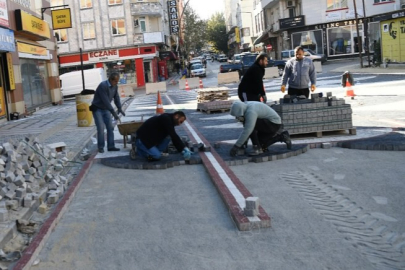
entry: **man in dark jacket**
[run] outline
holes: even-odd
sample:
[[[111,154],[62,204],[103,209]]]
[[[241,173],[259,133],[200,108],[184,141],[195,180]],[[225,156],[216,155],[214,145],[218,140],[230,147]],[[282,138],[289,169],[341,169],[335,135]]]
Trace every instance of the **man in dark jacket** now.
[[[92,102],[91,108],[97,129],[97,141],[98,151],[103,154],[104,150],[105,143],[104,136],[104,126],[107,131],[107,147],[108,151],[119,151],[120,149],[115,147],[113,130],[114,128],[112,124],[111,113],[116,120],[119,120],[118,114],[114,110],[111,104],[111,102],[114,98],[114,102],[118,110],[118,112],[125,116],[125,114],[122,110],[119,96],[118,91],[119,73],[112,73],[109,77],[109,79],[100,83],[95,92],[94,98]]]
[[[177,150],[183,154],[184,159],[189,160],[192,153],[183,143],[182,141],[175,131],[175,126],[181,125],[186,119],[185,114],[181,111],[177,111],[173,113],[166,113],[152,117],[143,123],[136,133],[136,139],[135,143],[136,147],[136,154],[140,156],[148,159],[148,161],[160,160],[163,151],[167,149],[170,140],[172,141]]]
[[[264,88],[263,82],[263,78],[265,74],[265,68],[268,63],[268,55],[263,53],[258,55],[253,65],[247,70],[240,83],[238,89],[238,94],[239,98],[242,102],[247,101],[259,101],[266,103],[267,100],[266,95]]]

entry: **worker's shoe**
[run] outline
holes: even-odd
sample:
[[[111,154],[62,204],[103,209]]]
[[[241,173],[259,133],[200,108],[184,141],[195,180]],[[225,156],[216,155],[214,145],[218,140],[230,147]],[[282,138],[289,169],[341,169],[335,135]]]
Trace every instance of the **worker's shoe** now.
[[[161,159],[157,159],[151,156],[148,156],[147,158],[148,162],[158,161]]]
[[[111,148],[108,148],[108,151],[120,151],[120,149],[115,147]]]
[[[104,149],[103,148],[99,148],[98,151],[100,153],[104,153]]]
[[[286,143],[287,149],[290,150],[292,149],[292,144],[289,133],[287,132],[289,131],[283,131],[280,135],[281,139],[280,137],[281,142],[282,142]]]
[[[249,156],[255,156],[263,153],[262,148],[260,146],[254,145],[252,150],[249,152],[248,153]]]
[[[263,144],[261,146],[263,154],[264,153],[269,152],[269,150],[267,146],[266,148],[264,144]]]

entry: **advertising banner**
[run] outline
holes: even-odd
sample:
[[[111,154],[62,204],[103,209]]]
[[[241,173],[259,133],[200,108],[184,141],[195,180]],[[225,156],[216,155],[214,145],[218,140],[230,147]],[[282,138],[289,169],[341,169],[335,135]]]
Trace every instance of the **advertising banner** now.
[[[45,39],[50,39],[50,28],[47,22],[28,13],[24,11],[20,10],[15,10],[16,29],[19,31],[23,31],[31,33],[41,37]]]
[[[65,9],[52,10],[51,12],[53,28],[54,30],[61,29],[72,28],[71,15],[70,8],[67,8]]]

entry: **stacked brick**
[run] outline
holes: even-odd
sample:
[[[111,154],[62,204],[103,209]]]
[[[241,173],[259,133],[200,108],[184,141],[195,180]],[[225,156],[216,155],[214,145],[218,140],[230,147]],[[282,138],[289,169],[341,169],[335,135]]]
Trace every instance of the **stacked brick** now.
[[[9,219],[8,210],[18,210],[20,207],[29,208],[39,203],[41,194],[47,191],[47,203],[56,203],[63,194],[67,187],[71,179],[65,177],[60,175],[69,161],[64,152],[57,152],[41,145],[37,139],[27,139],[23,141],[3,143],[0,147],[0,222],[4,222]]]
[[[296,99],[292,100],[287,96],[280,100],[280,104],[270,106],[281,116],[284,129],[289,131],[290,134],[302,134],[307,133],[328,131],[347,130],[353,128],[352,117],[352,110],[350,104],[345,104],[345,99],[338,99],[329,92],[328,92],[326,97],[319,97],[319,94],[312,94],[310,99]]]
[[[222,100],[228,100],[229,96],[229,89],[225,87],[220,87],[218,88],[207,88],[199,90],[198,91],[197,102],[200,103]]]

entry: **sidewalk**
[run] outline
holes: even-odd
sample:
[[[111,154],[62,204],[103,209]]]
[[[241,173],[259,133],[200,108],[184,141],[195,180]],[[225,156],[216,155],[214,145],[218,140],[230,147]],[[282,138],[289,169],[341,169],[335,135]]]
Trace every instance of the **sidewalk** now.
[[[328,66],[331,66],[330,72],[342,72],[349,71],[352,73],[376,74],[392,74],[405,75],[405,64],[395,63],[389,63],[385,69],[382,65],[377,67],[367,67],[367,60],[363,58],[363,68],[361,68],[360,63],[360,58],[352,58],[350,59],[343,59],[325,62],[327,63],[322,67],[328,69]],[[348,62],[347,64],[343,64],[342,61]],[[336,67],[333,66],[336,65]]]

